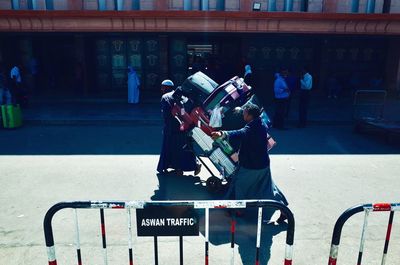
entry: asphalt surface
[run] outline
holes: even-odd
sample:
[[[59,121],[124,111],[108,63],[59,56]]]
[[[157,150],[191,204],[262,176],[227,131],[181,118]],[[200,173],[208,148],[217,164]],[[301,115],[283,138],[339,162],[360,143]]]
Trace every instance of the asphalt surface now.
[[[155,171],[160,147],[160,125],[125,125],[92,126],[26,126],[17,130],[0,130],[0,211],[0,264],[46,264],[47,259],[42,226],[43,218],[48,208],[57,202],[71,200],[174,200],[219,199],[222,194],[210,194],[201,182],[209,176],[204,169],[199,177],[187,176],[157,176]],[[327,264],[332,233],[335,221],[344,210],[358,203],[389,202],[400,202],[399,194],[400,148],[398,144],[388,144],[380,135],[354,135],[351,125],[313,126],[303,129],[292,128],[286,131],[271,131],[278,144],[271,152],[271,167],[274,180],[286,196],[296,220],[294,255],[294,265]],[[83,264],[103,264],[99,215],[97,210],[82,210],[78,212],[80,224],[80,233]],[[128,263],[126,212],[119,210],[106,211],[106,223],[109,265]],[[212,211],[211,215],[210,250],[210,264],[229,264],[231,252],[230,248],[229,219],[223,212]],[[61,265],[75,262],[73,214],[72,210],[62,210],[53,220],[57,259]],[[286,225],[263,224],[261,248],[262,264],[283,264]],[[380,261],[384,244],[388,213],[371,213],[363,261],[367,264],[376,264]],[[255,216],[238,219],[238,228],[235,251],[235,264],[254,264],[255,248]],[[345,225],[339,253],[339,264],[354,264],[357,258],[362,225],[362,214],[358,214]],[[200,237],[185,237],[184,242],[184,263],[204,264],[204,228],[202,223]],[[159,244],[159,264],[178,264],[178,238],[161,238]],[[151,238],[138,238],[134,235],[135,264],[153,264],[153,242]],[[399,219],[395,216],[387,263],[394,264],[400,257]]]

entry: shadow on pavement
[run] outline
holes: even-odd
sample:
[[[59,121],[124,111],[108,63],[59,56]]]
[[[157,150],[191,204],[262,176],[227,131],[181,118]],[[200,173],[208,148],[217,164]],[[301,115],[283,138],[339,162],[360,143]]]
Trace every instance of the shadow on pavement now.
[[[172,174],[158,174],[159,186],[150,200],[217,200],[222,198],[223,194],[211,194],[207,191],[206,187],[202,185],[199,177],[191,176],[179,176]],[[252,265],[255,263],[257,222],[257,209],[247,210],[244,217],[240,218],[235,217],[236,224],[235,242],[238,248],[243,265]],[[210,227],[209,237],[210,249],[214,246],[225,245],[228,250],[230,247],[231,237],[230,228],[232,219],[228,215],[226,210],[216,209],[211,209],[209,221]],[[275,223],[268,224],[263,222],[261,239],[260,256],[260,264],[267,264],[271,255],[272,237],[287,229],[287,224],[275,225]],[[205,228],[204,211],[199,209],[200,227],[200,231],[203,236],[205,235]],[[274,212],[272,209],[264,209],[263,220],[270,220]],[[224,260],[230,260],[231,256],[227,256]]]

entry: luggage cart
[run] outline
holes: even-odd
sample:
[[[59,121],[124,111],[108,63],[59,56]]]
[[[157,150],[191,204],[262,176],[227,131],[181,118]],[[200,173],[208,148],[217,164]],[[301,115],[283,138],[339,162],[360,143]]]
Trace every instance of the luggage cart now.
[[[353,117],[355,124],[354,131],[357,133],[371,133],[379,135],[383,137],[387,142],[391,142],[394,138],[400,138],[400,121],[390,121],[384,119],[384,111],[387,92],[383,90],[359,90],[355,92],[354,103],[354,108]]]

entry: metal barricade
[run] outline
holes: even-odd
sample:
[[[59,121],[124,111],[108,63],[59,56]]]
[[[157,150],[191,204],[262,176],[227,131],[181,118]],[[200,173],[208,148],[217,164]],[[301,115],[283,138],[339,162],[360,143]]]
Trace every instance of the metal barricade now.
[[[390,212],[385,241],[382,260],[380,265],[385,265],[386,259],[390,238],[393,220],[394,212],[400,210],[400,203],[377,203],[375,204],[367,204],[355,206],[345,211],[338,219],[335,225],[332,238],[331,245],[330,254],[329,258],[328,265],[336,265],[337,261],[339,247],[342,229],[347,220],[354,215],[361,212],[365,213],[363,226],[361,235],[361,239],[358,256],[357,265],[361,265],[363,253],[369,214],[371,212],[384,212],[382,211]]]
[[[132,235],[131,210],[148,209],[152,207],[190,207],[197,210],[204,209],[205,223],[205,253],[204,260],[206,265],[209,264],[209,209],[233,209],[258,208],[255,264],[259,265],[261,235],[263,208],[270,208],[281,211],[287,216],[288,220],[284,265],[291,265],[292,261],[295,224],[294,217],[290,209],[280,202],[269,200],[230,200],[212,201],[207,201],[85,201],[63,202],[58,203],[51,207],[47,212],[44,219],[44,232],[49,265],[57,265],[52,226],[52,217],[59,211],[66,208],[70,208],[75,209],[75,221],[76,233],[75,237],[76,253],[78,265],[82,265],[78,219],[76,209],[100,209],[100,215],[102,240],[102,244],[104,255],[104,264],[108,264],[107,258],[106,229],[104,214],[104,209],[127,209],[128,242],[129,265],[133,265],[134,255],[132,249]],[[231,264],[234,265],[235,226],[236,222],[232,218],[230,226],[232,255]],[[154,236],[154,263],[158,265],[158,247],[157,236]],[[179,237],[180,257],[180,264],[183,265],[183,241],[182,236]]]

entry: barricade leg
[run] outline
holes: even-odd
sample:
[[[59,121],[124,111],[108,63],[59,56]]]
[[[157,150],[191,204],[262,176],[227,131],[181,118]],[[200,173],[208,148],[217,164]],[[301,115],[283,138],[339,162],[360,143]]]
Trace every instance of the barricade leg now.
[[[101,228],[102,239],[102,243],[104,259],[104,264],[107,265],[108,263],[107,253],[106,242],[106,237],[105,222],[104,213],[104,209],[100,209]]]
[[[363,252],[365,243],[366,232],[368,223],[368,219],[370,210],[366,209],[368,210],[365,210],[364,224],[363,226],[361,238],[359,253],[357,263],[357,265],[361,265],[362,261]]]
[[[208,265],[209,263],[209,208],[205,208],[205,265]]]
[[[82,265],[81,253],[80,244],[79,227],[77,211],[78,210],[74,209],[75,230],[76,236],[76,245],[77,257],[78,265]]]
[[[235,255],[235,229],[236,221],[233,215],[232,214],[231,225],[231,248],[232,252],[231,261],[231,265],[234,265]]]
[[[262,215],[262,207],[259,207],[258,210],[257,231],[256,246],[256,259],[255,264],[258,265],[259,265],[259,258],[260,252],[259,254],[260,248],[261,237],[261,233]]]
[[[132,243],[132,231],[131,216],[131,212],[129,207],[127,210],[127,216],[128,234],[128,246],[129,260],[129,264],[132,265],[134,264],[133,258]]]
[[[386,236],[384,248],[382,260],[381,265],[385,265],[386,261],[387,252],[389,244],[391,232],[392,226],[394,215],[394,211],[391,211],[390,214],[388,224]]]

